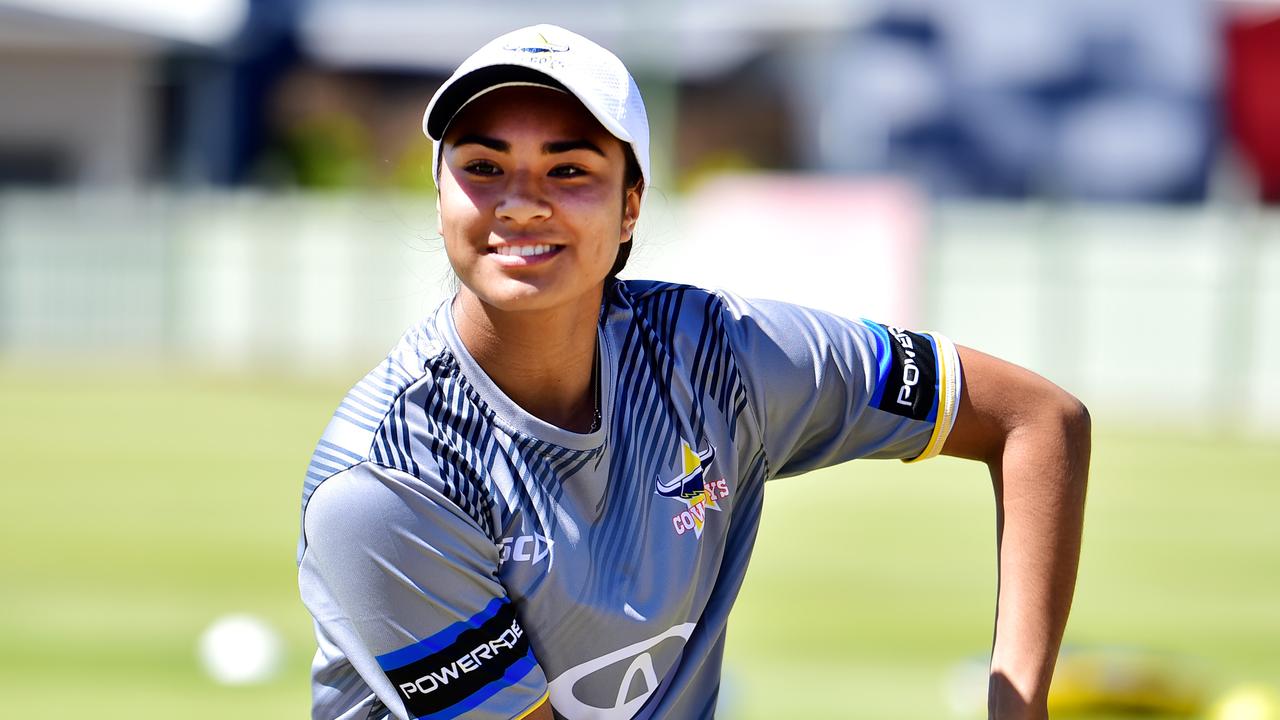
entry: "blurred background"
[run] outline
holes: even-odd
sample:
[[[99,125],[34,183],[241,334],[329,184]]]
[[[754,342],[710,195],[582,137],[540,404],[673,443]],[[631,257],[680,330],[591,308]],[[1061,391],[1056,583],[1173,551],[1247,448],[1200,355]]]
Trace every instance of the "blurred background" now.
[[[451,294],[451,277],[436,229],[429,143],[419,129],[426,100],[463,57],[496,34],[537,21],[562,24],[616,51],[638,77],[654,128],[654,176],[627,276],[690,281],[930,330],[1033,368],[1083,398],[1095,416],[1095,454],[1080,587],[1055,690],[1056,717],[1280,718],[1280,162],[1280,3],[1192,0],[710,0],[486,2],[387,0],[0,0],[0,454],[0,694],[14,715],[305,717],[311,625],[294,588],[298,500],[310,449],[347,388],[383,355],[404,328]],[[720,717],[982,717],[982,667],[994,612],[994,512],[984,468],[945,459],[918,468],[861,462],[772,485],[756,555],[731,628]]]

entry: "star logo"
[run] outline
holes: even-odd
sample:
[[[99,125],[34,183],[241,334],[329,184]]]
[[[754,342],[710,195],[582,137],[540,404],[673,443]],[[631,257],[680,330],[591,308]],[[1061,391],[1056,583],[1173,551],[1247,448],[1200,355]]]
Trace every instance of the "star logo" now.
[[[568,50],[570,46],[554,43],[550,40],[541,32],[536,32],[531,35],[527,41],[507,43],[503,49],[514,51],[520,51],[530,53],[543,53],[564,52]]]

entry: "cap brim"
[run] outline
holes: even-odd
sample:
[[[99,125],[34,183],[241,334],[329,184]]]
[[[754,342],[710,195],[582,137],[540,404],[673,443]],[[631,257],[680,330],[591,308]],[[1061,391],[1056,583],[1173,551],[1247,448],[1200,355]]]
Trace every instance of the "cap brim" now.
[[[427,112],[424,126],[427,136],[436,141],[441,140],[451,121],[464,105],[487,89],[497,85],[526,83],[545,86],[571,93],[563,84],[546,73],[521,65],[493,65],[479,68],[453,80],[436,97]]]

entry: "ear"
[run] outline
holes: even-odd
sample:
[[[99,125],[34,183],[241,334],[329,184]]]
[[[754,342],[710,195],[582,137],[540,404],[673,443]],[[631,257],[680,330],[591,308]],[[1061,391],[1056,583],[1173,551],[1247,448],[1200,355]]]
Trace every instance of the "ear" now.
[[[439,190],[437,189],[435,201],[436,217],[436,223],[437,235],[443,236],[441,205]]]
[[[622,242],[629,242],[632,238],[640,211],[643,191],[643,183],[638,183],[635,187],[628,189],[625,193],[622,226],[624,237]]]

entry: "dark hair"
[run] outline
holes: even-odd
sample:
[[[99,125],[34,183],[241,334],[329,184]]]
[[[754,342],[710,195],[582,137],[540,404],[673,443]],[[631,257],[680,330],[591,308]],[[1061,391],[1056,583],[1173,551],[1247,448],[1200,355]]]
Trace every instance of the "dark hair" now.
[[[630,145],[624,144],[626,160],[623,183],[623,212],[625,216],[627,193],[633,190],[643,191],[643,173]],[[608,274],[609,279],[615,278],[627,263],[634,241],[634,234],[629,241],[621,244],[613,265]]]

